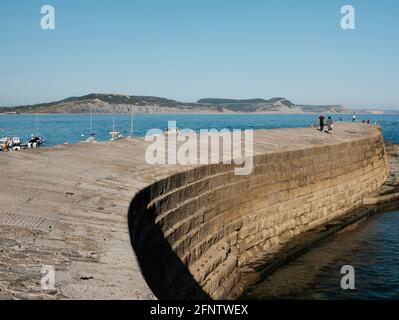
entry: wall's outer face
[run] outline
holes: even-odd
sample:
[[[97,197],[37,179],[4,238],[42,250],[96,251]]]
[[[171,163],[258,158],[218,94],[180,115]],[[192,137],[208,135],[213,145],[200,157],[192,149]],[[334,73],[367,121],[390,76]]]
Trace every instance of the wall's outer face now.
[[[0,267],[0,292],[0,298],[37,299],[130,299],[206,297],[200,286],[214,297],[232,296],[239,291],[248,274],[239,272],[253,256],[279,248],[279,244],[297,234],[347,211],[361,202],[362,195],[375,188],[383,181],[387,173],[383,152],[384,148],[381,134],[376,127],[365,124],[343,122],[335,124],[333,134],[322,133],[313,128],[258,130],[254,132],[254,150],[256,157],[256,167],[253,175],[246,177],[233,176],[233,167],[226,166],[168,165],[152,165],[147,163],[144,155],[150,143],[140,139],[129,139],[91,144],[75,144],[0,154],[0,168],[5,174],[0,175]],[[56,291],[49,292],[39,289],[42,265],[53,265],[56,271]]]
[[[170,285],[160,290],[163,297],[179,298],[192,298],[195,294],[188,288],[177,287],[179,272],[172,272],[174,262],[167,257],[161,258],[165,240],[190,271],[196,281],[209,296],[216,299],[230,297],[233,290],[240,282],[241,274],[240,269],[259,253],[277,250],[282,243],[303,232],[325,223],[361,205],[364,196],[377,188],[386,180],[388,173],[384,142],[381,134],[377,133],[353,141],[289,151],[256,155],[254,172],[249,176],[235,176],[233,166],[214,165],[196,168],[164,179],[141,191],[133,202],[133,215],[132,232],[138,231],[132,239],[137,255],[143,255],[141,263],[143,270],[151,264],[161,264],[152,267],[147,276],[161,286],[162,277],[170,277],[167,281]],[[157,239],[154,228],[162,231],[164,239]],[[152,216],[153,228],[146,216]]]

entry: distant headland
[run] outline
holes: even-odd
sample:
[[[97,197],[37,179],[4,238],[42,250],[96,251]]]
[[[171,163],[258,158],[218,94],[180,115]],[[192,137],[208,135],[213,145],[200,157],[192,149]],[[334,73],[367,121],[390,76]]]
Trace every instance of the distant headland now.
[[[0,113],[12,114],[25,113],[89,113],[92,111],[96,113],[130,113],[133,107],[135,113],[159,114],[200,113],[222,113],[226,114],[233,113],[284,114],[311,114],[315,113],[346,114],[352,113],[355,111],[359,113],[393,113],[393,111],[373,110],[352,110],[341,105],[304,105],[296,104],[285,98],[281,97],[269,99],[231,99],[209,98],[201,99],[196,102],[182,102],[165,98],[149,96],[140,96],[121,94],[90,94],[78,97],[72,97],[57,101],[50,102],[31,105],[26,105],[11,107],[0,107]]]
[[[145,96],[133,96],[122,94],[93,94],[95,93],[79,97],[71,97],[63,100],[37,104],[12,107],[4,107],[0,108],[0,113],[75,113],[88,113],[92,110],[97,113],[130,113],[133,106],[135,112],[140,113],[215,113],[260,113],[283,114],[318,113],[351,113],[351,110],[341,105],[297,105],[285,98],[259,99],[247,99],[243,100],[233,99],[222,99],[210,98],[198,100],[197,102],[182,102],[164,98]]]

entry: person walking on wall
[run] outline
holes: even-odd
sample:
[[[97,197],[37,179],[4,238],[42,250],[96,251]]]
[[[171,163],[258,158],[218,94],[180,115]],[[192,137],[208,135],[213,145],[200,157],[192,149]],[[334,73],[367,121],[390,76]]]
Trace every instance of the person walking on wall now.
[[[329,116],[327,122],[327,128],[329,133],[331,133],[331,132],[333,128],[333,121],[331,116]]]
[[[320,131],[323,131],[324,125],[324,121],[325,117],[322,115],[320,115],[319,120]]]

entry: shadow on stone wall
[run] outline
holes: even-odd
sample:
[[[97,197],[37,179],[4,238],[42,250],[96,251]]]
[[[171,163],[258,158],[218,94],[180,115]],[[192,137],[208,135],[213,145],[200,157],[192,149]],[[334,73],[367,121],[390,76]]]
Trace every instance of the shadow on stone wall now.
[[[151,186],[140,191],[133,199],[130,205],[128,215],[128,223],[131,243],[139,262],[142,273],[147,283],[152,291],[158,299],[167,300],[198,299],[205,300],[210,298],[208,294],[203,291],[186,266],[179,257],[173,250],[169,242],[165,239],[163,231],[155,221],[155,214],[154,209],[147,209],[148,204],[151,200]]]
[[[225,299],[238,297],[245,288],[248,277],[244,268],[255,262],[258,256],[281,250],[281,245],[301,234],[342,216],[362,204],[364,196],[377,189],[385,182],[388,172],[384,143],[381,133],[348,142],[257,155],[254,159],[254,170],[250,176],[235,176],[234,166],[220,164],[200,166],[165,177],[137,193],[130,205],[128,219],[131,243],[139,262],[143,275],[154,294],[161,299]]]

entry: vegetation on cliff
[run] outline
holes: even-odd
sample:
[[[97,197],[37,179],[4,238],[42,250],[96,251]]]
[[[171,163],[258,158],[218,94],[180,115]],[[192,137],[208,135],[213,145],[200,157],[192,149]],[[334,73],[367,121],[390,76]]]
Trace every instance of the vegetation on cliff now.
[[[0,112],[38,113],[87,113],[92,109],[98,113],[119,113],[130,112],[132,107],[136,107],[137,112],[146,113],[279,113],[283,114],[292,113],[351,113],[352,111],[340,105],[327,105],[323,106],[301,105],[297,105],[287,99],[282,97],[269,99],[226,99],[208,98],[199,100],[194,103],[186,103],[164,98],[148,96],[133,96],[122,94],[89,94],[81,97],[71,97],[63,100],[33,105],[28,105],[13,107],[4,107],[0,109]]]

